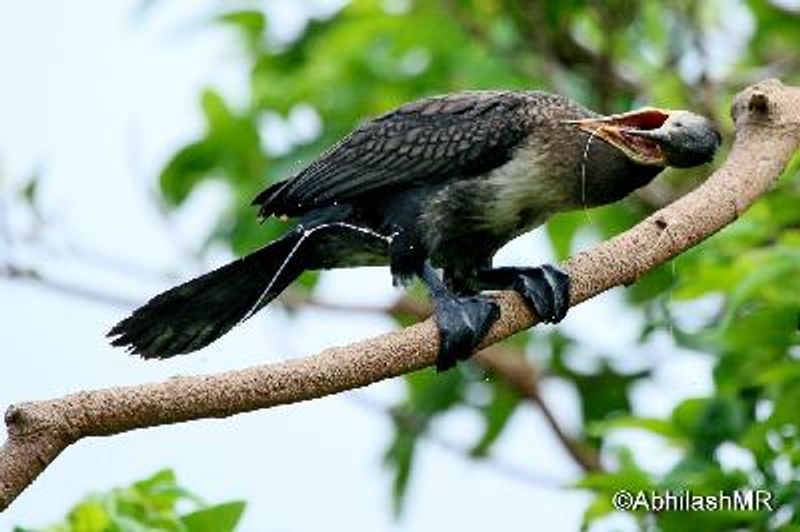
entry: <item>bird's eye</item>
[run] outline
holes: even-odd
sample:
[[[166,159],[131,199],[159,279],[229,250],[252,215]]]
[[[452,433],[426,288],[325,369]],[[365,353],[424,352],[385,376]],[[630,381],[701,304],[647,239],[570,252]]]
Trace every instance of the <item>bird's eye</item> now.
[[[681,122],[675,122],[674,126],[680,128],[682,128],[684,124]]]

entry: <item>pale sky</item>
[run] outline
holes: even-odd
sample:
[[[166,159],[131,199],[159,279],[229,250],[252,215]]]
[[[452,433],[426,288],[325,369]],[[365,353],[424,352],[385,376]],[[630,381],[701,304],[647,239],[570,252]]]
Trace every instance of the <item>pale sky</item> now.
[[[236,43],[228,33],[205,23],[206,1],[158,3],[144,16],[135,16],[136,2],[27,2],[0,1],[0,175],[16,182],[41,168],[43,207],[62,232],[95,250],[162,271],[190,275],[197,270],[183,262],[143,193],[169,154],[198,133],[202,125],[196,98],[203,86],[213,85],[235,99],[245,92],[244,68],[237,64]],[[224,419],[175,425],[82,442],[68,449],[0,518],[1,531],[15,525],[42,526],[62,517],[70,506],[88,492],[131,483],[166,466],[175,468],[183,484],[212,502],[243,498],[248,504],[243,532],[329,530],[476,531],[577,530],[590,495],[523,483],[430,444],[421,445],[404,519],[396,522],[391,519],[388,472],[380,465],[390,434],[389,420],[360,406],[346,395]],[[389,330],[392,325],[385,318],[304,311],[291,320],[273,308],[200,353],[166,362],[145,363],[107,345],[103,335],[127,310],[57,295],[30,284],[0,280],[0,410],[17,401],[52,397],[89,388],[163,380],[173,375],[221,371],[301,355]],[[704,394],[710,387],[708,359],[672,350],[668,337],[647,346],[633,346],[638,330],[636,316],[623,308],[617,292],[572,311],[563,326],[571,334],[591,336],[598,351],[615,352],[625,365],[670,356],[670,364],[660,364],[654,381],[634,391],[642,413],[663,414],[684,396]],[[515,415],[495,453],[538,477],[568,483],[577,479],[577,469],[560,448],[538,412],[527,404]],[[138,282],[72,262],[10,251],[17,262],[35,261],[48,274],[143,301],[168,284]],[[331,273],[323,278],[320,296],[343,303],[386,303],[398,296],[383,268]],[[182,241],[195,242],[203,237],[225,192],[218,187],[205,187],[174,222]],[[550,380],[544,382],[545,395],[568,430],[578,427],[577,398],[567,383]],[[437,424],[436,433],[452,442],[473,443],[481,425],[472,412],[454,411]],[[540,234],[515,241],[500,257],[507,262],[539,262],[548,259]],[[621,432],[620,439],[636,438],[647,466],[666,468],[675,456],[650,439]],[[358,392],[387,405],[401,394],[400,382],[387,382]],[[287,28],[302,21],[291,2],[276,2]],[[623,515],[597,530],[631,525]]]

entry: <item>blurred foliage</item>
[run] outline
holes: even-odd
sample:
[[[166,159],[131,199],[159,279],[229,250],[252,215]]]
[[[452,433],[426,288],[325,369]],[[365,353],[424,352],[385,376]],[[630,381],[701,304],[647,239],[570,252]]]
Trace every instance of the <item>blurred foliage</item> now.
[[[63,522],[41,529],[16,527],[15,532],[225,532],[234,532],[245,509],[245,503],[238,501],[209,505],[179,484],[173,471],[165,469],[146,479],[124,488],[115,488],[107,492],[90,495],[72,508]]]
[[[283,231],[281,223],[273,220],[259,226],[248,201],[268,183],[289,176],[364,119],[421,96],[464,89],[491,88],[536,88],[561,92],[605,113],[646,105],[694,109],[714,119],[730,140],[732,128],[727,112],[732,96],[745,85],[770,76],[800,83],[800,14],[766,0],[651,1],[413,0],[354,0],[332,14],[309,19],[302,32],[287,39],[261,9],[223,11],[215,22],[238,33],[251,76],[248,100],[234,104],[211,88],[202,93],[201,107],[206,120],[206,133],[177,152],[160,175],[164,199],[177,209],[204,179],[216,179],[229,185],[233,199],[209,239],[228,242],[237,253],[249,251]],[[798,497],[800,378],[798,323],[800,312],[800,186],[797,160],[785,172],[778,186],[736,223],[671,264],[657,269],[624,292],[630,308],[642,317],[641,343],[668,336],[679,347],[713,359],[713,392],[706,397],[687,398],[662,419],[638,415],[628,393],[633,386],[651,378],[652,367],[624,372],[587,341],[539,331],[510,340],[512,346],[529,352],[543,375],[571,384],[580,400],[584,425],[578,443],[601,453],[605,469],[588,473],[578,485],[597,494],[585,517],[587,526],[613,511],[609,497],[616,489],[690,489],[698,494],[746,487],[770,489],[782,508],[775,514],[750,512],[678,513],[636,516],[642,529],[701,530],[799,530]],[[409,486],[418,438],[441,414],[468,407],[484,418],[486,431],[475,445],[474,459],[488,455],[520,401],[507,386],[476,368],[466,366],[437,377],[427,370],[407,377],[407,398],[396,408],[396,434],[385,457],[394,474],[394,498],[398,511]],[[625,202],[593,211],[557,216],[546,230],[556,256],[565,258],[587,239],[608,239],[696,185],[710,169],[671,172]],[[654,434],[680,453],[680,459],[666,475],[645,471],[625,445],[609,446],[613,434],[632,429]],[[718,454],[723,445],[752,457],[752,466],[722,467]],[[592,371],[572,367],[576,355],[597,360]]]

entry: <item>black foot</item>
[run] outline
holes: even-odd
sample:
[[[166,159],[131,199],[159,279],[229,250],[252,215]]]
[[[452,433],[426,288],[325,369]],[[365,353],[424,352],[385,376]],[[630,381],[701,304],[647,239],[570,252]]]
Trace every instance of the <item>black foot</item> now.
[[[537,268],[522,268],[516,269],[516,274],[513,279],[511,288],[519,293],[533,309],[543,322],[554,323],[560,322],[566,315],[569,308],[570,296],[570,278],[567,274],[555,266],[547,264]]]
[[[473,354],[479,342],[487,334],[492,324],[500,317],[499,308],[496,303],[484,297],[478,296],[469,297],[446,297],[437,300],[435,316],[440,334],[440,347],[437,359],[436,368],[439,372],[447,370],[455,366],[458,360],[465,360]]]

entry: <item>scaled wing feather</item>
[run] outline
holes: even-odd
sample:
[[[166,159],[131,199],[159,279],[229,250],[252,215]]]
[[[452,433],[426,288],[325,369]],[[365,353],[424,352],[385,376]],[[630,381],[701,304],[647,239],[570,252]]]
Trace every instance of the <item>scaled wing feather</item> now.
[[[466,178],[482,174],[508,161],[516,147],[528,136],[531,117],[526,106],[529,101],[524,92],[477,91],[429,98],[411,103],[363,124],[294,177],[273,185],[257,197],[253,204],[260,205],[262,216],[277,215],[298,216],[316,208],[394,189],[457,178]]]

